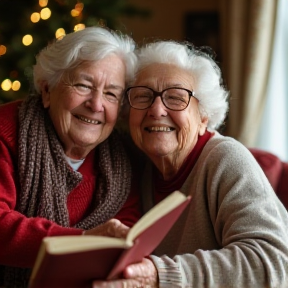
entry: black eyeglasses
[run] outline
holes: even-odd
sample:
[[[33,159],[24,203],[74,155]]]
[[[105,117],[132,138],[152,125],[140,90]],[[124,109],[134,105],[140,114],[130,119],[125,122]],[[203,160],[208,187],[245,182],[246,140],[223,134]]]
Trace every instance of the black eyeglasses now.
[[[185,109],[189,104],[191,96],[198,100],[195,96],[195,92],[184,88],[174,87],[167,88],[160,92],[154,90],[148,87],[144,86],[133,86],[135,87],[130,87],[126,90],[126,94],[128,98],[130,106],[134,108],[139,110],[143,110],[148,108],[152,105],[156,98],[156,97],[160,96],[163,104],[167,108],[174,111],[180,111]]]

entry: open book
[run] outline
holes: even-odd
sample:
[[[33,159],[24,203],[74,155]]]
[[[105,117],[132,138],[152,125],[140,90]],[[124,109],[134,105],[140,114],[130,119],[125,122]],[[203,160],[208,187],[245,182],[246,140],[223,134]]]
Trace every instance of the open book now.
[[[174,224],[185,208],[191,200],[190,196],[186,196],[179,191],[175,191],[151,209],[130,229],[126,239],[97,236],[65,236],[45,237],[39,250],[37,258],[30,279],[29,288],[78,288],[91,287],[92,280],[99,279],[113,279],[121,276],[122,272],[127,265],[141,261],[144,257],[149,255],[157,247]]]

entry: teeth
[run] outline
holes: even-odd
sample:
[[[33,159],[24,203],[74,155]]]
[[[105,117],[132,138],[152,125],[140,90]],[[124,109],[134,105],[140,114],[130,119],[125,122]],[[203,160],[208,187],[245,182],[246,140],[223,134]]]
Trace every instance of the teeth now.
[[[85,122],[93,124],[100,124],[101,122],[96,120],[92,120],[84,117],[82,116],[78,116],[80,120],[81,120]]]
[[[173,130],[169,127],[150,127],[149,130],[151,131],[160,132],[158,131],[164,132],[168,132]]]

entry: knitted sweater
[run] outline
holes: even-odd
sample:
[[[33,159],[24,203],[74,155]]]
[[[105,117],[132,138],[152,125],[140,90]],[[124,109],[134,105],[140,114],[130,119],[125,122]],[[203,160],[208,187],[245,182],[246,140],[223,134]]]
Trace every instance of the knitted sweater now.
[[[222,136],[216,133],[207,143],[186,181],[180,190],[187,195],[192,195],[192,202],[151,257],[158,270],[160,287],[188,287],[199,288],[203,287],[224,288],[250,288],[267,287],[288,288],[288,214],[284,207],[277,197],[260,167],[252,155],[243,145],[231,138]],[[146,203],[151,201],[146,193]]]
[[[83,180],[69,195],[67,201],[71,228],[65,228],[44,218],[37,217],[33,218],[28,218],[16,211],[15,208],[20,185],[19,184],[17,169],[18,169],[17,157],[18,153],[18,107],[21,101],[19,101],[0,106],[0,208],[0,229],[1,233],[0,242],[0,265],[24,267],[32,267],[43,237],[47,236],[68,235],[78,235],[82,234],[82,230],[71,227],[87,216],[90,211],[92,199],[94,195],[97,173],[94,163],[94,151],[90,152],[81,166],[78,170],[83,176]],[[138,208],[139,199],[136,191],[133,191],[123,207],[115,217],[127,225],[132,226],[138,219],[140,215]]]

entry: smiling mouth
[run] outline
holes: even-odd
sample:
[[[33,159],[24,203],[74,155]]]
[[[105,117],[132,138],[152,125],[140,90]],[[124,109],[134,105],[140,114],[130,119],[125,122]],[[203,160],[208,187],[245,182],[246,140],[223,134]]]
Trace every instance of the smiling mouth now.
[[[86,123],[88,123],[96,125],[103,123],[101,121],[89,119],[85,117],[77,115],[74,115],[76,118]]]
[[[171,127],[167,127],[159,126],[161,127],[155,126],[157,127],[146,127],[143,129],[151,133],[152,132],[170,132],[175,130],[176,129]]]

